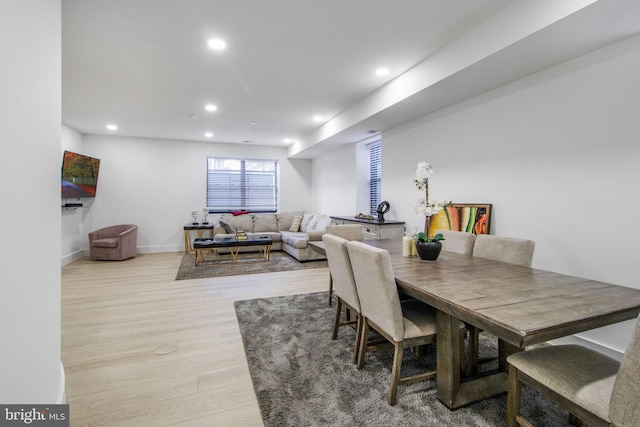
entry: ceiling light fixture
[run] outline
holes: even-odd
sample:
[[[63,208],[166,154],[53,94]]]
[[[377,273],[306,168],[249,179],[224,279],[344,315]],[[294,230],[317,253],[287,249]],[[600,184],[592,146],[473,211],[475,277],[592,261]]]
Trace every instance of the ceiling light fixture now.
[[[209,47],[210,48],[214,50],[224,50],[226,47],[226,42],[220,39],[209,39],[207,43]]]
[[[109,130],[114,131],[118,129],[117,125],[113,124],[109,124],[105,127]]]
[[[215,135],[211,132],[207,132],[203,135],[208,138],[211,138]]]
[[[321,122],[323,119],[323,117],[321,116],[314,116],[313,120],[316,122]]]
[[[376,70],[375,73],[378,76],[385,76],[389,74],[390,73],[389,69],[385,68],[380,68]]]
[[[217,110],[218,109],[216,105],[212,104],[209,104],[205,105],[205,110],[212,112]]]

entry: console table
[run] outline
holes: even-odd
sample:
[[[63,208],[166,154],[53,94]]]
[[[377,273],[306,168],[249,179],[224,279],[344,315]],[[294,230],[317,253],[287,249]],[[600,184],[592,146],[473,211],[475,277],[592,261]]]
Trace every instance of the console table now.
[[[404,222],[398,221],[380,221],[376,219],[365,219],[352,216],[331,216],[332,224],[362,224],[363,228],[364,238],[373,240],[386,239],[396,239],[401,240],[404,234]]]
[[[191,239],[191,231],[196,231],[196,237],[201,238],[204,230],[209,230],[209,237],[214,238],[213,230],[215,226],[212,222],[208,224],[187,224],[183,226],[184,232],[184,246],[185,254],[188,254],[192,252]]]

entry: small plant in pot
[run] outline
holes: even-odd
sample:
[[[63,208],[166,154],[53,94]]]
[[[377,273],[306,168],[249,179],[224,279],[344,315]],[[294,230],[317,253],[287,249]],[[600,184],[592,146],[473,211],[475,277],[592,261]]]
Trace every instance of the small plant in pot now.
[[[424,232],[420,232],[413,236],[416,242],[416,249],[420,258],[424,260],[436,260],[438,257],[442,248],[440,241],[444,240],[444,236],[439,233],[432,237],[429,237],[429,232],[431,217],[439,212],[452,202],[445,200],[440,200],[433,202],[429,200],[429,177],[433,174],[433,169],[429,163],[424,162],[420,162],[416,171],[414,179],[414,183],[417,189],[424,192],[425,197],[417,199],[415,208],[416,213],[425,217]]]
[[[430,238],[423,232],[419,232],[413,236],[416,242],[416,249],[420,258],[423,260],[436,260],[438,257],[442,249],[442,245],[440,242],[445,239],[443,235],[439,233]]]

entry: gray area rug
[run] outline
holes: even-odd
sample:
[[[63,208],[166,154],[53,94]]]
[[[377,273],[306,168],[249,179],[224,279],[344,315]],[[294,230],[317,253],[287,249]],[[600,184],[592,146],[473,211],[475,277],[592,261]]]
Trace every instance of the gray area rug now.
[[[270,261],[264,261],[260,259],[258,253],[240,253],[238,256],[238,261],[235,265],[228,254],[219,255],[211,254],[205,254],[205,262],[199,262],[198,266],[194,266],[194,255],[190,254],[185,254],[182,260],[175,280],[193,279],[236,275],[307,269],[314,268],[327,267],[327,260],[316,260],[304,262],[300,262],[283,251],[275,251],[270,253]]]
[[[254,387],[265,426],[506,426],[506,393],[453,411],[436,400],[435,380],[400,386],[397,405],[392,407],[386,402],[393,351],[382,351],[367,354],[365,367],[359,371],[350,360],[356,332],[351,328],[341,327],[336,342],[330,339],[334,306],[328,307],[326,292],[301,295],[240,301],[234,303]],[[568,414],[524,386],[523,391],[523,412],[538,426],[568,426]],[[432,369],[435,364],[434,346],[430,346],[419,359],[406,350],[402,376],[420,370]],[[495,355],[495,341],[481,334],[481,357]]]

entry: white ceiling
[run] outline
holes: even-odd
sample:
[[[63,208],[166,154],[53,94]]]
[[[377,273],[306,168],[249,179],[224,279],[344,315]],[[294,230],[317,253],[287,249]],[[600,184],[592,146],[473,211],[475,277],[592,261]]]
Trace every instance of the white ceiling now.
[[[348,143],[366,139],[369,131],[386,129],[621,38],[636,33],[640,24],[630,16],[640,16],[636,0],[573,0],[559,3],[555,0],[319,0],[62,0],[62,121],[82,133],[279,146],[288,146],[291,157],[311,158],[337,143]],[[206,46],[208,38],[225,38],[228,48],[217,53]],[[382,79],[374,74],[376,67],[388,67],[392,73]],[[219,110],[213,113],[203,110],[206,103],[215,103]],[[109,122],[119,125],[114,133],[105,128]],[[326,119],[318,124],[312,119],[319,114]],[[285,137],[298,140],[297,144],[284,143]],[[215,133],[213,139],[203,136],[208,131]]]

